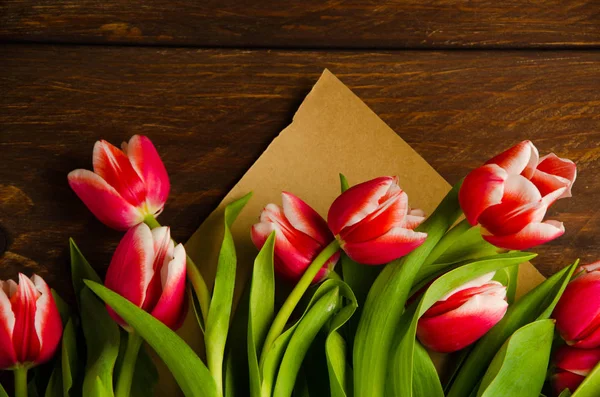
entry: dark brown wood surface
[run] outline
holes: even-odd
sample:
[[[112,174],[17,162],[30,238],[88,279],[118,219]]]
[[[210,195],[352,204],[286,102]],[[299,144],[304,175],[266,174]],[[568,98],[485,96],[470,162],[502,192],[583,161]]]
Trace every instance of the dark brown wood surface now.
[[[153,0],[52,0],[42,1],[18,0],[3,0],[0,4],[0,39],[7,41],[62,42],[75,43],[114,43],[241,47],[376,48],[446,48],[501,47],[510,48],[600,46],[600,5],[598,0],[474,0],[311,0],[297,1],[183,0],[175,1]]]
[[[522,139],[531,138],[543,154],[550,151],[577,161],[580,170],[572,199],[558,201],[548,216],[566,222],[566,236],[534,250],[541,254],[535,263],[547,276],[580,256],[585,262],[600,259],[600,129],[600,53],[591,51],[540,51],[365,52],[205,50],[83,46],[4,45],[0,67],[0,144],[2,163],[0,170],[0,225],[8,234],[9,250],[0,260],[0,279],[15,277],[17,271],[38,272],[60,291],[69,295],[68,237],[74,237],[95,267],[104,270],[121,235],[100,224],[69,189],[65,175],[74,168],[90,168],[93,142],[102,137],[116,144],[136,133],[148,135],[155,142],[169,172],[173,188],[160,222],[171,225],[176,239],[185,241],[290,119],[325,66],[331,70],[452,183],[493,154]]]

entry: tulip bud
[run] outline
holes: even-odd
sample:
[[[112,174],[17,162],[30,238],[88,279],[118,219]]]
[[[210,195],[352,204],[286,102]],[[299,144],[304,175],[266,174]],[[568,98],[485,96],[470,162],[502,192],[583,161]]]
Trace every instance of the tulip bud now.
[[[557,370],[556,374],[552,376],[552,382],[556,395],[559,395],[564,389],[568,389],[573,393],[591,371],[600,361],[600,348],[592,349],[580,349],[567,346],[563,346],[556,352],[555,359],[555,365]]]
[[[182,243],[175,246],[168,227],[158,227],[151,230],[146,224],[142,223],[128,231],[119,244],[114,254],[107,272],[105,283],[106,287],[121,295],[159,320],[172,329],[176,329],[181,326],[186,312],[185,295],[186,267],[186,254]],[[108,306],[109,315],[127,330],[129,326]]]
[[[274,204],[268,204],[260,214],[260,222],[252,226],[251,237],[254,244],[258,249],[262,248],[270,234],[275,230],[274,268],[277,274],[286,279],[293,282],[298,281],[319,253],[334,239],[324,219],[306,203],[291,193],[282,192],[282,209]],[[334,267],[339,258],[339,251],[329,259],[317,274],[313,282],[315,283],[323,280]]]
[[[0,369],[10,369],[21,366],[28,368],[41,364],[49,360],[54,354],[60,341],[62,333],[62,326],[61,319],[50,289],[41,277],[34,275],[31,279],[19,273],[19,284],[11,280],[5,281],[0,281]]]
[[[437,302],[423,314],[418,323],[417,335],[422,344],[434,351],[448,353],[460,350],[475,342],[485,334],[504,317],[508,306],[506,299],[506,287],[500,283],[492,280],[494,273],[489,273],[465,284],[449,293]]]
[[[571,188],[576,178],[576,166],[572,161],[550,154],[540,159],[537,148],[529,141],[524,141],[493,158],[468,174],[463,183],[459,195],[460,203],[467,219],[472,225],[481,224],[484,228],[482,237],[490,243],[502,248],[519,250],[530,248],[557,238],[564,233],[564,225],[560,222],[552,220],[543,221],[547,209],[558,199],[571,196]]]
[[[152,142],[145,136],[135,135],[126,143],[122,143],[122,151],[104,140],[96,142],[93,152],[93,163],[94,173],[88,170],[78,169],[69,173],[68,180],[71,187],[83,202],[98,219],[109,227],[119,230],[125,230],[142,222],[146,216],[158,216],[162,211],[170,190],[170,185],[168,176],[164,166]]]
[[[569,283],[554,310],[553,316],[556,320],[556,327],[562,337],[569,345],[580,348],[596,348],[600,347],[600,270],[593,270],[588,272],[585,268],[594,269],[593,265],[583,266],[584,272]]]
[[[408,205],[408,196],[398,185],[398,177],[380,177],[375,179],[353,186],[338,197],[331,206],[328,215],[328,224],[330,229],[339,241],[342,248],[351,259],[362,264],[371,265],[378,265],[387,263],[411,252],[425,241],[427,234],[413,231],[424,219],[424,213],[420,210],[411,210]]]

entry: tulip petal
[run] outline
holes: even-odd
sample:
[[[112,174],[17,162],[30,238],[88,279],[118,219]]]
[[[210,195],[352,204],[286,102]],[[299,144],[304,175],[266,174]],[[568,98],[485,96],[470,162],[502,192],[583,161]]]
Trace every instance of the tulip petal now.
[[[71,187],[77,195],[97,218],[103,223],[112,228],[119,230],[125,230],[143,221],[144,216],[139,210],[121,197],[117,191],[99,176],[88,170],[79,169],[73,171],[68,174],[68,180]]]
[[[555,363],[558,368],[583,376],[587,376],[591,371],[600,361],[600,348],[590,349],[580,349],[568,346],[564,346],[557,350],[555,357]]]
[[[264,244],[269,235],[274,231],[276,232],[274,269],[277,274],[289,281],[294,282],[298,281],[306,269],[319,252],[321,248],[314,240],[310,239],[305,240],[305,246],[300,245],[296,246],[289,241],[286,236],[276,224],[268,222],[263,222],[253,225],[251,233],[252,240],[255,246],[260,249]],[[328,270],[325,265],[319,272],[315,278],[314,282],[321,280]]]
[[[386,233],[372,240],[361,242],[343,242],[342,247],[348,256],[356,262],[367,265],[378,265],[387,263],[409,253],[419,246],[425,241],[427,234],[400,227],[394,227]]]
[[[539,170],[536,170],[531,180],[536,186],[539,190],[544,196],[548,195],[558,190],[561,190],[561,194],[556,199],[562,198],[571,197],[571,188],[572,184],[569,180],[560,176],[550,174],[543,172]]]
[[[555,309],[553,315],[557,322],[557,328],[561,336],[570,344],[582,348],[594,348],[600,346],[600,271],[594,271],[576,278],[569,283]]]
[[[561,371],[552,376],[553,387],[557,396],[560,395],[563,390],[568,389],[573,393],[577,388],[583,381],[585,377],[566,371]]]
[[[141,177],[145,184],[147,192],[146,200],[150,213],[155,214],[163,209],[168,197],[170,190],[170,183],[168,175],[164,165],[155,147],[149,138],[139,135],[134,135],[128,142],[126,153],[133,167]]]
[[[124,199],[134,206],[139,207],[145,202],[146,194],[146,189],[144,183],[132,166],[127,156],[120,150],[106,141],[102,140],[95,143],[93,151],[93,164],[94,172],[97,174],[116,190]]]
[[[182,244],[178,244],[173,251],[173,256],[167,265],[163,266],[160,273],[160,278],[162,285],[162,293],[158,301],[151,314],[173,330],[177,329],[182,325],[185,313],[185,293],[186,271],[186,255],[185,250]]]
[[[568,159],[561,158],[552,153],[541,158],[537,167],[538,172],[558,177],[560,180],[569,182],[565,186],[568,188],[561,198],[566,197],[571,197],[571,188],[576,179],[577,173],[577,169],[575,163]]]
[[[457,292],[444,300],[440,300],[433,305],[422,317],[433,317],[450,311],[458,308],[464,304],[474,296],[477,295],[482,295],[494,297],[500,300],[504,300],[506,298],[507,290],[505,286],[498,282],[494,281],[489,281],[488,283],[478,286],[473,286]]]
[[[148,312],[151,312],[160,298],[162,292],[161,271],[173,259],[174,251],[174,243],[170,236],[170,229],[167,227],[158,227],[151,230],[153,240],[154,256],[152,268],[153,276],[146,289],[146,295],[141,308]]]
[[[399,189],[397,189],[396,193],[390,197],[377,208],[373,212],[357,223],[341,230],[339,235],[343,241],[357,243],[372,240],[386,233],[391,229],[395,227],[403,227],[409,229],[403,225],[407,223],[406,218],[408,210],[408,197],[406,193]],[[416,219],[412,218],[409,222],[415,223]]]
[[[30,279],[21,273],[19,273],[19,285],[17,291],[10,299],[13,312],[15,316],[15,323],[12,337],[12,341],[16,354],[18,363],[36,362],[40,351],[40,341],[35,330],[36,302],[40,295],[40,293]]]
[[[489,283],[494,277],[496,272],[487,273],[472,280],[451,291],[441,298],[439,300],[446,300],[450,297],[460,292],[465,290],[483,286]]]
[[[17,361],[16,353],[13,346],[12,340],[12,336],[15,323],[15,317],[11,307],[10,296],[11,296],[9,283],[0,280],[0,346],[2,347],[0,350],[0,369],[6,369],[12,367]]]
[[[488,164],[471,171],[466,177],[459,192],[459,202],[468,221],[471,225],[476,225],[481,214],[489,207],[500,203],[504,194],[504,185],[508,175],[504,169],[494,164]]]
[[[61,339],[63,327],[60,316],[50,289],[41,277],[34,275],[32,281],[37,289],[41,294],[37,300],[36,304],[35,327],[40,344],[40,349],[36,364],[40,364],[50,360],[56,351]]]
[[[500,321],[506,312],[508,306],[507,302],[494,296],[475,295],[459,308],[438,316],[420,319],[417,328],[417,336],[424,345],[435,351],[446,353],[457,351],[475,342]]]
[[[537,148],[533,144],[532,142],[527,140],[519,143],[489,160],[484,164],[495,164],[501,167],[509,174],[517,175],[520,174],[529,179],[533,174],[538,163],[539,155]]]
[[[301,231],[314,239],[323,245],[328,244],[333,238],[325,220],[312,208],[298,197],[288,192],[282,192],[282,206],[285,217],[294,228]]]
[[[397,184],[397,178],[393,177],[379,177],[352,187],[336,198],[329,210],[327,220],[330,229],[335,236],[344,228],[350,226],[359,222],[379,207],[380,201],[390,189],[392,185]]]
[[[514,234],[501,236],[489,235],[483,235],[483,238],[490,243],[498,247],[513,250],[524,250],[545,243],[561,236],[565,231],[562,222],[549,220],[541,223],[532,223],[528,225],[520,231]]]
[[[507,235],[517,233],[529,224],[534,223],[541,222],[547,210],[546,201],[543,200],[540,193],[532,182],[520,175],[509,175],[505,182],[503,198],[501,203],[489,207],[479,217],[479,223],[487,229],[491,234],[498,235]]]
[[[154,265],[154,244],[150,228],[146,224],[142,223],[137,226],[129,230],[122,239],[114,253],[106,275],[105,286],[121,295],[137,306],[141,307],[146,297],[146,292],[149,284],[154,274],[153,263]],[[121,320],[112,309],[108,308],[111,315],[119,324],[124,325]]]

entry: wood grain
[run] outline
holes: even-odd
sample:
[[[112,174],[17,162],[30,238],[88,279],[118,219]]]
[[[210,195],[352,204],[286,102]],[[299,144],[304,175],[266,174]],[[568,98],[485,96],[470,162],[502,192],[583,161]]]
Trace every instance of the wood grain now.
[[[522,139],[531,138],[543,154],[552,151],[576,161],[580,168],[573,199],[559,201],[549,212],[550,217],[564,221],[568,232],[562,238],[535,250],[541,256],[534,262],[547,276],[580,256],[586,262],[600,258],[600,180],[596,177],[600,171],[600,53],[580,51],[540,52],[475,52],[471,51],[433,52],[414,51],[361,53],[314,51],[251,51],[59,46],[5,45],[0,70],[0,147],[3,165],[0,169],[0,226],[8,233],[8,253],[0,259],[0,279],[14,277],[24,264],[26,273],[37,272],[68,297],[70,293],[67,238],[73,236],[95,267],[103,272],[121,235],[102,226],[75,196],[66,184],[66,174],[74,168],[90,168],[93,142],[102,137],[116,144],[136,133],[151,136],[164,160],[172,181],[172,193],[160,221],[173,227],[174,238],[185,241],[292,117],[296,109],[325,67],[329,68],[452,183],[495,153]]]
[[[150,0],[108,0],[100,3],[96,0],[52,0],[41,2],[26,0],[5,0],[0,3],[0,39],[6,41],[85,43],[112,43],[242,47],[366,48],[510,48],[600,46],[600,8],[597,0],[509,0],[501,2],[489,0],[324,0],[285,1],[257,0],[250,2],[235,0],[180,0],[176,1]]]

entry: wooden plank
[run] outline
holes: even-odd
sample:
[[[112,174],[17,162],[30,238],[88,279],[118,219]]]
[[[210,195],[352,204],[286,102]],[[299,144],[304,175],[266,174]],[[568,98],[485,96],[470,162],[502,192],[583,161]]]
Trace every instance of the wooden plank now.
[[[75,43],[113,43],[241,47],[370,48],[498,48],[600,46],[600,10],[597,0],[552,0],[548,1],[510,0],[500,2],[489,0],[464,1],[460,0],[323,0],[288,1],[256,0],[248,3],[235,0],[183,0],[175,2],[156,0],[111,0],[100,3],[96,0],[66,0],[56,1],[4,0],[0,5],[0,39],[6,41],[60,42]]]
[[[120,47],[88,47],[9,45],[2,47],[3,61],[0,66],[0,144],[2,163],[0,170],[0,225],[9,236],[9,251],[0,261],[0,279],[14,277],[24,263],[26,273],[39,272],[61,291],[70,291],[67,238],[74,237],[95,267],[103,272],[121,235],[99,224],[68,187],[65,175],[74,168],[91,168],[91,148],[100,137],[116,144],[136,133],[150,135],[164,159],[172,181],[172,193],[160,222],[172,226],[175,239],[185,241],[290,119],[324,68],[329,68],[452,183],[498,151],[528,137],[537,144],[542,154],[552,151],[578,162],[580,173],[572,199],[559,201],[548,214],[565,222],[567,231],[561,239],[534,250],[541,255],[535,262],[547,276],[580,256],[587,262],[597,259],[600,236],[600,179],[600,133],[597,126],[600,119],[600,52],[539,52],[385,52],[373,53],[205,50]]]

